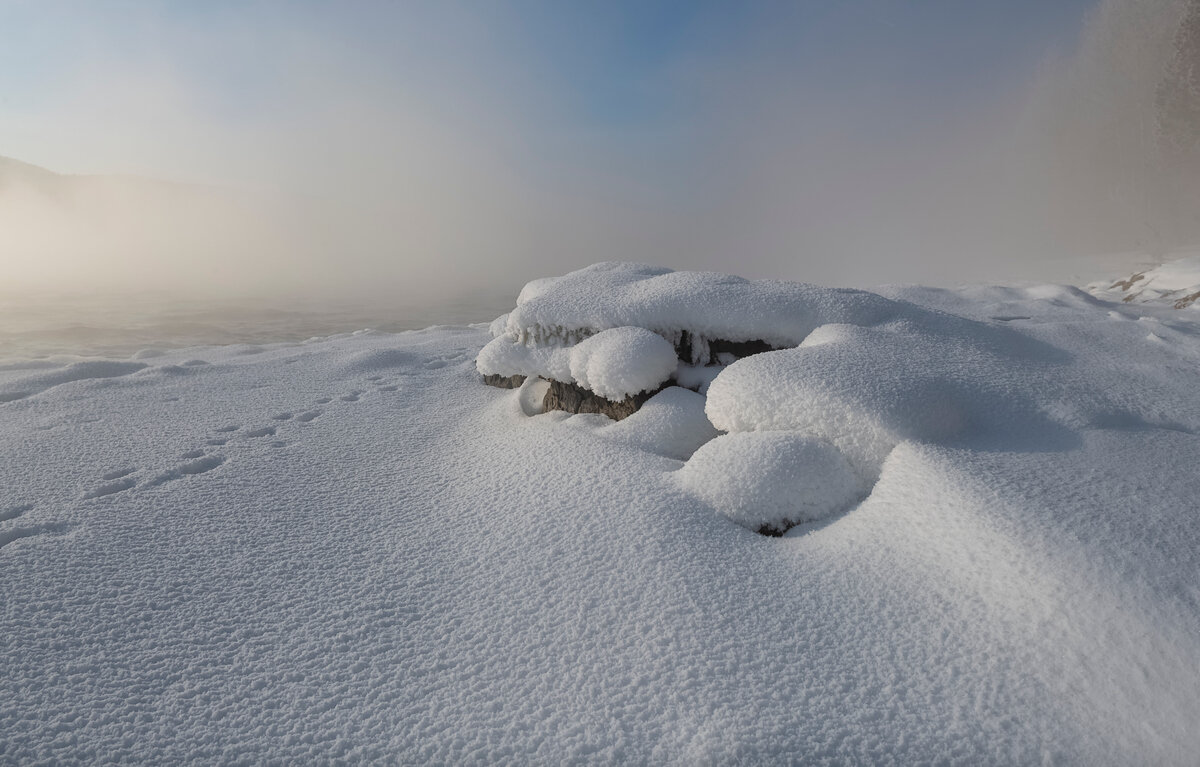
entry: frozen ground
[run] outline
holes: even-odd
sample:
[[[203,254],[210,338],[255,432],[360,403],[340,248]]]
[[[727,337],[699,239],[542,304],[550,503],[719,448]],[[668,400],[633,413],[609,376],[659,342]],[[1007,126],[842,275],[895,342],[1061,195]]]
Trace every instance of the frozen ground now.
[[[352,760],[452,763],[703,763],[1192,764],[1200,750],[1200,436],[1200,311],[1102,301],[1076,289],[1044,288],[893,288],[817,325],[801,347],[734,362],[700,395],[671,387],[620,424],[595,415],[533,414],[529,393],[481,386],[474,360],[491,336],[485,327],[443,327],[398,334],[367,332],[285,345],[208,347],[81,362],[6,363],[0,375],[0,762],[312,762]],[[760,510],[789,504],[815,519],[773,539],[743,526]]]

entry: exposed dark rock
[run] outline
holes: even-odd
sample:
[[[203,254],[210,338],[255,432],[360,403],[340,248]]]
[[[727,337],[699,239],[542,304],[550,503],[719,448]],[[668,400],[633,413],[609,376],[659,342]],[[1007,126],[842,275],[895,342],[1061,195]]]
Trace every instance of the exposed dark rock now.
[[[717,355],[723,353],[729,353],[739,358],[774,350],[777,348],[761,340],[739,341],[730,341],[722,339],[711,339],[707,341],[709,352],[708,358],[693,362],[693,335],[687,331],[683,331],[680,336],[680,340],[676,347],[677,356],[682,361],[688,364],[714,364],[717,360]]]
[[[560,410],[570,413],[598,413],[616,420],[622,420],[637,411],[643,403],[667,385],[618,401],[611,401],[577,385],[550,380],[550,388],[544,399],[544,410]],[[717,363],[717,355],[727,353],[739,358],[776,349],[761,339],[737,342],[720,339],[706,340],[708,351],[707,357],[696,363],[703,365]],[[493,374],[483,376],[484,384],[503,389],[515,389],[520,387],[527,378],[522,375],[504,376]],[[693,364],[692,360],[694,336],[687,331],[682,331],[676,350],[678,358],[688,364]]]
[[[649,399],[665,387],[660,387],[652,391],[643,392],[616,402],[607,399],[577,385],[553,380],[549,380],[550,387],[544,399],[545,411],[560,410],[572,413],[598,413],[619,421],[633,414]]]
[[[708,342],[712,358],[709,363],[715,362],[717,354],[728,353],[739,358],[775,350],[776,348],[762,340],[755,340],[740,342],[726,341],[719,338]]]
[[[785,521],[777,523],[761,525],[755,532],[766,537],[781,537],[794,525]]]
[[[1179,299],[1174,302],[1173,307],[1176,309],[1182,309],[1191,305],[1199,299],[1200,299],[1200,292],[1195,292]]]
[[[1136,273],[1125,280],[1120,280],[1115,282],[1109,289],[1119,289],[1123,291],[1129,291],[1135,282],[1144,279],[1144,272],[1140,273]]]
[[[496,374],[484,375],[483,380],[485,384],[503,389],[515,389],[520,387],[526,379],[526,376],[520,375],[507,376],[507,377]]]

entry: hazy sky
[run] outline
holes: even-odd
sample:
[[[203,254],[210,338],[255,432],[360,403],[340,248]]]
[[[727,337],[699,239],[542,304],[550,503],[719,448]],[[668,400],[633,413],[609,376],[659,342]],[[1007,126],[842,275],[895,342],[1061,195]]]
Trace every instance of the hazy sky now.
[[[1051,54],[1070,55],[1092,0],[793,0],[789,2],[300,2],[3,0],[0,4],[0,153],[66,173],[121,173],[222,185],[323,211],[319,234],[304,234],[305,253],[273,253],[259,276],[293,262],[312,274],[385,284],[445,284],[514,277],[514,282],[604,259],[626,259],[816,281],[870,284],[940,268],[969,238],[959,226],[952,237],[931,233],[941,201],[939,167],[997,115],[1013,112]],[[917,266],[922,250],[946,252]]]

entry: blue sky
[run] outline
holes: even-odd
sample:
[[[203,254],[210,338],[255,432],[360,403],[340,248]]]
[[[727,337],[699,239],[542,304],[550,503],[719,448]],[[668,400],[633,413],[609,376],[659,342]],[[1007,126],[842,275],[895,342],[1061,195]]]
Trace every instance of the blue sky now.
[[[664,130],[688,140],[712,116],[706,77],[728,78],[727,87],[753,91],[760,83],[792,80],[798,90],[817,89],[868,111],[876,104],[900,118],[928,120],[1027,81],[1050,49],[1070,50],[1088,0],[803,0],[757,3],[669,0],[658,2],[551,2],[540,0],[447,3],[158,1],[42,2],[11,0],[0,9],[0,123],[18,113],[24,122],[64,118],[81,87],[93,88],[96,73],[154,75],[173,82],[202,117],[217,124],[288,119],[303,101],[290,75],[317,46],[324,60],[348,67],[340,75],[368,83],[376,96],[401,101],[415,96],[453,119],[456,109],[481,100],[499,121],[515,121],[540,132],[626,134],[633,143]],[[60,131],[42,138],[9,136],[0,153],[21,154],[68,171],[78,158]],[[89,169],[153,171],[153,160],[99,147]],[[922,108],[894,113],[897,104],[918,100]],[[127,130],[138,130],[134,114]]]

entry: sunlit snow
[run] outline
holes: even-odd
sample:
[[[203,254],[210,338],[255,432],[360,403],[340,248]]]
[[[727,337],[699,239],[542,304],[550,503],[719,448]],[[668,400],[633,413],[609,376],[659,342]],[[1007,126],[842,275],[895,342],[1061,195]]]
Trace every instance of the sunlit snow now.
[[[1192,763],[1200,749],[1200,580],[1200,314],[1161,303],[1124,302],[1069,287],[882,288],[873,294],[607,263],[531,285],[498,323],[391,334],[369,331],[298,343],[199,347],[112,360],[57,359],[0,363],[0,761],[540,763]],[[668,376],[701,392],[668,385],[625,420],[541,410],[542,380],[508,391],[482,385],[477,367],[499,340],[503,349],[553,349],[574,379],[611,394],[659,386]],[[683,331],[701,339],[764,340],[780,349],[713,364],[667,357]]]

